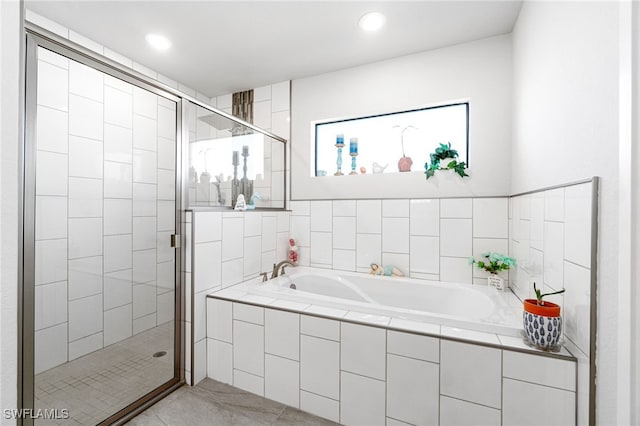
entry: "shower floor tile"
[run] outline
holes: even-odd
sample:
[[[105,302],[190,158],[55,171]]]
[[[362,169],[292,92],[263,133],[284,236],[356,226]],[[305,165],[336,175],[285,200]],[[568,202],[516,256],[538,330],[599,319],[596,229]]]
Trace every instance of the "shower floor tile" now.
[[[193,426],[218,425],[222,426],[279,425],[324,426],[337,425],[332,422],[267,399],[207,378],[194,387],[184,386],[157,403],[126,424],[130,426]]]
[[[69,362],[36,375],[34,383],[36,409],[68,409],[70,419],[48,420],[37,419],[35,425],[95,425],[167,381],[173,377],[174,341],[174,323],[171,321]],[[166,351],[166,355],[156,358],[152,355],[160,351]]]

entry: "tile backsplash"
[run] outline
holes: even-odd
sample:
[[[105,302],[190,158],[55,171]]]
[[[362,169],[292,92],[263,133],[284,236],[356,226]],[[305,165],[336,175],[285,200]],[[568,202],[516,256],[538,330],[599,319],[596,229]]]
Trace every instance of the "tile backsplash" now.
[[[369,272],[371,263],[395,266],[408,276],[423,279],[482,284],[486,284],[486,273],[469,265],[468,260],[471,256],[479,257],[485,251],[508,253],[508,198],[465,198],[457,199],[291,201],[291,235],[297,242],[300,252],[299,263],[308,266],[360,272]]]

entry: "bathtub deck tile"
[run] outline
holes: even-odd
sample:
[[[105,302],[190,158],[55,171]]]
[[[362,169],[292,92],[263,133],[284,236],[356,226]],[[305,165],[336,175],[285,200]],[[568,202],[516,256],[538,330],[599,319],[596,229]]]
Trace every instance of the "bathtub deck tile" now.
[[[440,335],[440,325],[436,324],[415,321],[396,318],[392,318],[389,325],[390,327],[402,330],[409,331],[417,332],[435,335]]]
[[[311,314],[315,314],[327,317],[340,319],[343,318],[347,315],[347,311],[339,309],[331,308],[326,307],[317,305],[311,305],[309,308],[305,309],[305,312]]]
[[[351,320],[367,324],[380,325],[384,326],[388,326],[391,319],[390,317],[378,315],[362,313],[353,311],[349,311],[344,318],[348,320]]]
[[[469,341],[475,341],[479,342],[495,344],[500,345],[500,341],[496,334],[482,332],[457,328],[453,327],[445,326],[441,326],[441,335],[446,336],[462,339]]]
[[[241,301],[258,304],[263,305],[268,305],[276,300],[276,299],[257,295],[249,294],[248,294],[244,296],[239,300]]]
[[[286,300],[276,299],[275,301],[270,303],[270,306],[281,308],[298,312],[303,312],[312,305],[307,304],[296,302]]]
[[[247,295],[246,291],[241,290],[234,288],[228,287],[217,291],[210,293],[211,296],[223,298],[233,300],[239,300],[243,297]]]

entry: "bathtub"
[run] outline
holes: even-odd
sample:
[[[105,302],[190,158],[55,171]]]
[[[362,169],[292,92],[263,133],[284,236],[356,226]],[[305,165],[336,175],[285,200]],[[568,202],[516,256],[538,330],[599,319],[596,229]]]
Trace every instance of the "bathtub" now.
[[[446,282],[427,281],[407,278],[375,276],[363,273],[346,272],[305,267],[287,268],[285,275],[265,282],[254,280],[241,285],[247,293],[263,297],[394,318],[511,336],[521,336],[522,304],[511,291],[501,292],[486,286]]]

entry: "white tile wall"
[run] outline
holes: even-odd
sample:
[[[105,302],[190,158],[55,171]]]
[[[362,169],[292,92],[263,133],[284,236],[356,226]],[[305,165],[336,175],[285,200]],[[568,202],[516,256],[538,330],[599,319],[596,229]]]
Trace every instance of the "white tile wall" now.
[[[389,354],[387,358],[387,374],[386,378],[387,384],[386,392],[387,416],[416,425],[429,425],[438,423],[438,401],[440,385],[439,380],[439,368],[438,364],[413,359]]]
[[[242,321],[234,320],[233,331],[233,358],[234,368],[260,377],[264,377],[264,334],[263,327],[255,324],[246,323]]]
[[[330,420],[338,423],[340,419],[340,403],[338,401],[308,392],[300,389],[300,409],[302,410]]]
[[[339,400],[340,396],[340,343],[304,335],[300,338],[301,351],[300,372],[300,389],[335,400]]]
[[[343,424],[354,425],[381,425],[385,423],[385,382],[383,381],[361,376],[342,371],[341,375],[340,414],[340,421]]]
[[[576,424],[575,393],[563,390],[505,378],[503,394],[503,424],[516,424],[525,426],[557,425],[565,425]],[[541,407],[545,407],[545,412],[552,412],[554,416],[531,416],[531,401],[535,401]]]
[[[299,399],[300,387],[299,373],[300,371],[299,362],[265,353],[265,397],[282,403],[292,407],[299,408],[300,403]]]
[[[501,405],[501,363],[501,350],[444,340],[441,343],[441,394],[500,409]],[[482,364],[482,368],[476,367]],[[470,358],[474,362],[469,362]]]
[[[42,305],[36,317],[38,327],[49,327],[37,335],[37,369],[49,368],[127,338],[136,333],[172,319],[174,294],[172,290],[173,252],[168,247],[168,235],[173,229],[172,189],[162,186],[161,197],[156,196],[159,186],[155,185],[159,165],[164,166],[161,183],[173,181],[175,134],[166,135],[168,126],[175,128],[175,105],[172,101],[174,115],[157,124],[158,96],[140,89],[134,90],[132,85],[51,52],[40,49],[36,175],[36,272],[37,296]],[[100,53],[103,48],[78,34],[66,31],[65,36]],[[159,164],[156,155],[159,133],[171,139],[163,141],[163,163]],[[162,278],[156,283],[156,270]],[[206,359],[206,351],[201,351],[202,359]],[[62,333],[61,322],[68,331]],[[59,342],[50,341],[55,334]]]
[[[295,361],[299,361],[300,344],[299,340],[300,328],[300,315],[292,313],[268,309],[265,309],[265,353],[267,353],[290,359]]]
[[[566,289],[565,294],[550,297],[546,299],[561,305],[564,322],[564,336],[577,346],[588,359],[590,328],[590,297],[591,203],[592,184],[590,182],[519,197],[511,199],[511,219],[513,231],[510,238],[510,249],[517,250],[517,269],[510,274],[511,285],[520,298],[533,297],[533,281],[545,292]],[[521,227],[514,224],[520,222]]]
[[[246,390],[340,423],[369,425],[390,424],[426,425],[431,424],[466,425],[488,425],[506,424],[526,424],[530,417],[530,404],[525,408],[529,390],[518,388],[532,386],[533,395],[549,390],[559,395],[561,403],[552,402],[550,412],[545,408],[545,419],[554,419],[557,413],[563,424],[572,424],[567,414],[568,409],[575,410],[575,389],[576,365],[574,360],[553,358],[535,353],[523,353],[433,337],[366,326],[349,322],[265,308],[264,326],[233,319],[234,315],[260,323],[260,307],[210,298],[208,304],[209,331],[207,358],[208,376]],[[233,343],[223,342],[210,336],[225,338],[233,321]],[[378,369],[377,360],[382,360],[382,377],[374,378]],[[300,346],[299,358],[292,359],[298,339]],[[352,315],[351,320],[362,320],[362,316]],[[467,337],[455,335],[456,340]],[[546,396],[534,401],[550,399]],[[237,336],[243,336],[240,345]]]
[[[501,411],[496,409],[445,396],[441,396],[440,403],[440,425],[445,426],[474,426],[478,425],[491,426],[497,426],[501,425]]]
[[[379,328],[362,326],[348,323],[341,323],[341,370],[381,380],[385,379],[386,337],[386,333],[384,329]]]

